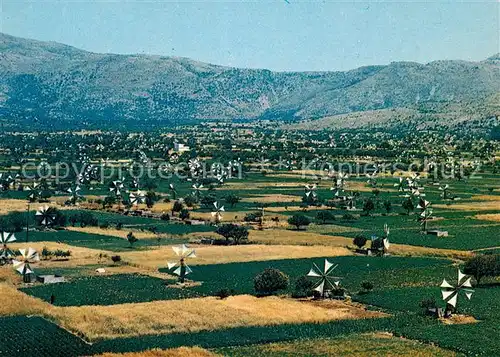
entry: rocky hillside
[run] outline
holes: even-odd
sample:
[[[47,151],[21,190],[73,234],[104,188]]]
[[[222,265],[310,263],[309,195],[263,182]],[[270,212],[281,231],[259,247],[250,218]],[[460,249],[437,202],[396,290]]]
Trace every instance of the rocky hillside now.
[[[481,101],[500,91],[499,56],[494,56],[482,62],[440,61],[424,64],[400,62],[382,66],[368,66],[345,72],[275,72],[264,70],[232,68],[197,62],[186,58],[140,55],[119,55],[90,53],[66,45],[23,39],[0,33],[0,117],[5,121],[43,122],[68,121],[80,123],[102,121],[136,120],[168,122],[207,118],[224,119],[246,118],[293,119],[317,118],[355,112],[393,108],[411,108],[427,103],[457,103]]]

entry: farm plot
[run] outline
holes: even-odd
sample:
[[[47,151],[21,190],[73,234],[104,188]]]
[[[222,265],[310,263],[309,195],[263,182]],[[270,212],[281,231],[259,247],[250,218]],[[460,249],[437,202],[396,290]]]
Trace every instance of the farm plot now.
[[[91,348],[82,340],[50,322],[40,317],[26,317],[6,317],[0,318],[0,355],[4,356],[43,357],[64,356],[70,357],[86,355],[90,354]]]
[[[91,276],[76,278],[69,282],[49,285],[41,285],[19,289],[22,291],[45,301],[49,301],[52,294],[56,297],[55,305],[62,306],[101,305],[107,305],[173,299],[178,299],[200,295],[193,289],[184,289],[170,288],[165,285],[174,283],[174,280],[164,280],[159,278],[137,274],[115,274],[117,275],[99,276]]]
[[[338,301],[314,303],[275,297],[258,298],[247,295],[238,295],[223,300],[216,298],[205,298],[165,301],[107,306],[90,306],[57,308],[51,311],[51,317],[56,319],[62,326],[91,340],[158,334],[166,334],[186,332],[210,331],[245,326],[261,326],[308,322],[321,323],[336,320],[374,318],[386,316],[380,312],[367,311],[359,307]]]
[[[106,251],[117,252],[131,251],[130,243],[125,239],[114,236],[62,230],[63,231],[42,231],[30,232],[29,236],[29,240],[31,244],[34,242],[60,242],[68,245]],[[134,244],[134,249],[148,249],[152,247],[156,247],[162,245],[170,245],[188,242],[188,238],[174,238],[156,237],[158,238],[140,239]]]
[[[322,264],[322,258],[308,259],[290,259],[221,264],[197,266],[190,278],[203,284],[181,289],[167,286],[174,281],[136,274],[86,277],[74,279],[70,282],[52,285],[36,286],[20,289],[26,293],[47,301],[53,293],[56,297],[55,304],[61,306],[106,305],[208,296],[214,295],[222,289],[233,289],[236,294],[254,294],[253,277],[268,267],[278,268],[289,275],[292,282],[309,271],[312,263]],[[403,281],[409,284],[425,284],[439,280],[442,274],[451,268],[450,261],[441,259],[390,257],[380,259],[365,257],[341,256],[333,258],[329,256],[328,258],[339,265],[337,272],[345,278],[345,286],[354,291],[359,290],[361,282],[368,279],[382,286],[400,285]],[[166,268],[159,272],[168,272]]]
[[[430,345],[426,345],[416,341],[398,338],[388,333],[369,333],[371,334],[345,335],[334,338],[302,339],[297,341],[246,346],[232,347],[215,349],[215,352],[225,355],[237,357],[256,356],[260,356],[279,357],[305,355],[310,356],[341,356],[360,357],[369,355],[372,356],[408,356],[431,357],[448,357],[457,356],[458,353]]]
[[[250,245],[228,246],[196,246],[197,258],[189,263],[193,265],[239,262],[260,261],[268,261],[272,260],[315,257],[323,256],[327,254],[332,257],[337,256],[352,255],[352,252],[345,248],[341,247],[300,246],[286,245],[281,245],[277,246],[273,245],[249,244]],[[145,251],[133,251],[122,254],[123,260],[131,265],[153,269],[164,268],[166,263],[166,259],[175,259],[174,254],[169,246],[160,249]]]
[[[95,357],[215,357],[219,356],[219,355],[198,347],[180,347],[178,348],[165,350],[155,349],[150,350],[146,351],[136,352],[131,352],[122,354],[120,353],[105,353]]]

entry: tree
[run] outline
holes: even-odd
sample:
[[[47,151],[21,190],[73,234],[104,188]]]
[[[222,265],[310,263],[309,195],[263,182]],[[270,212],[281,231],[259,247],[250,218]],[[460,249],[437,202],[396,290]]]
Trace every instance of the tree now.
[[[103,208],[111,208],[115,203],[116,205],[117,200],[115,196],[111,195],[110,196],[106,196],[102,204]]]
[[[190,215],[190,213],[188,209],[183,208],[180,212],[179,214],[179,218],[182,220],[184,220],[189,219]]]
[[[191,207],[195,206],[198,202],[199,201],[197,197],[198,196],[192,195],[187,195],[184,199],[184,203],[185,203],[187,207]]]
[[[407,199],[402,202],[402,208],[406,210],[407,211],[407,215],[409,215],[411,211],[413,211],[415,207],[414,208],[414,204],[411,198],[412,197],[408,197]]]
[[[148,191],[145,196],[145,201],[146,205],[148,208],[152,208],[157,201],[158,199],[158,197],[155,192],[151,191]]]
[[[184,207],[182,203],[178,201],[175,201],[172,207],[172,211],[171,212],[173,217],[175,214],[175,212],[180,212]]]
[[[331,221],[335,220],[335,215],[330,211],[319,211],[316,215],[316,220],[322,223],[322,224],[326,224],[327,221]]]
[[[81,211],[77,216],[78,221],[80,222],[80,226],[82,227],[91,226],[97,226],[98,224],[98,220],[94,216],[92,213],[85,211]]]
[[[307,226],[311,223],[310,218],[304,215],[298,214],[292,216],[288,219],[288,223],[291,225],[296,227],[296,230],[299,230],[301,226]]]
[[[473,276],[479,285],[482,278],[485,277],[491,277],[500,275],[500,254],[479,254],[469,259],[465,262],[464,269],[464,273]]]
[[[370,215],[371,213],[375,208],[375,206],[373,200],[370,198],[369,198],[365,200],[363,207],[363,211],[367,213],[367,215]]]
[[[132,247],[134,243],[138,241],[138,240],[131,231],[127,235],[127,239],[130,245],[130,247]]]
[[[289,282],[289,277],[278,269],[268,268],[254,278],[254,288],[256,292],[260,295],[270,295],[275,293],[280,290],[284,290],[288,288]]]
[[[225,199],[226,202],[231,205],[231,209],[236,204],[239,202],[240,202],[241,198],[233,194],[230,194],[226,196]]]
[[[248,239],[249,232],[245,227],[236,225],[231,223],[229,224],[224,224],[218,227],[216,233],[221,235],[226,239],[226,243],[229,244],[229,239],[233,239],[234,244],[240,244],[242,240]]]
[[[389,214],[392,209],[392,203],[388,200],[387,200],[383,202],[384,209],[386,210],[387,214]]]
[[[215,203],[217,199],[214,195],[207,195],[202,197],[200,203],[207,208],[208,208],[213,205],[214,201]]]
[[[357,246],[360,249],[366,245],[367,239],[365,236],[361,235],[357,235],[353,240],[353,244]]]

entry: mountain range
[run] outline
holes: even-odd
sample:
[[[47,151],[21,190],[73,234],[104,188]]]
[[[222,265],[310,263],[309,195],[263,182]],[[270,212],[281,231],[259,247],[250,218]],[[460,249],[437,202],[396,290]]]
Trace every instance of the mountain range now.
[[[125,55],[92,53],[59,43],[31,40],[0,34],[0,119],[4,122],[37,122],[50,124],[56,122],[87,123],[126,122],[130,120],[167,123],[207,119],[279,119],[295,121],[299,120],[347,116],[351,113],[386,111],[390,109],[419,110],[424,107],[443,108],[447,106],[459,107],[489,103],[480,115],[489,116],[498,114],[498,105],[495,100],[500,92],[499,54],[480,62],[445,60],[422,64],[411,62],[394,62],[387,65],[367,66],[348,71],[314,72],[275,72],[264,69],[240,69],[204,63],[185,58],[149,55]],[[364,115],[356,115],[361,122]]]

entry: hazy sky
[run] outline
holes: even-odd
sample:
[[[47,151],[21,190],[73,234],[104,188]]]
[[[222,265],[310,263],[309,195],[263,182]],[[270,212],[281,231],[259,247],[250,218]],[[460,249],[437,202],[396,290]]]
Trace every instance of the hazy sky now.
[[[182,56],[210,63],[242,67],[267,68],[274,70],[343,70],[369,64],[382,64],[402,60],[426,62],[438,59],[454,59],[481,60],[499,51],[499,26],[500,9],[498,0],[460,2],[454,1],[329,1],[262,0],[225,2],[219,1],[157,1],[41,0],[28,1],[18,0],[0,0],[1,8],[0,31],[13,35],[42,40],[56,41],[94,52],[139,53]]]

